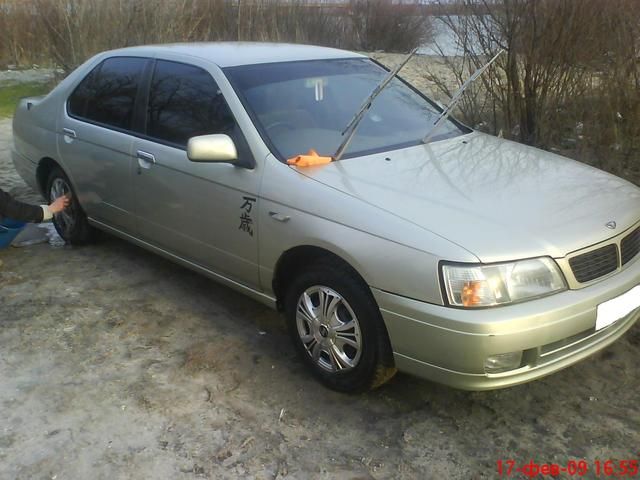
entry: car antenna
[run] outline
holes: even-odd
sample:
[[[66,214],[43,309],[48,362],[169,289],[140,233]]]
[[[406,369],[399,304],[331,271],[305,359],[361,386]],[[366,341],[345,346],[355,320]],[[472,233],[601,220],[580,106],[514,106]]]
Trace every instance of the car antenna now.
[[[472,83],[506,50],[501,49],[490,61],[474,72],[471,76],[458,90],[451,98],[451,100],[447,106],[443,110],[438,117],[431,128],[422,140],[426,144],[431,139],[438,129],[448,117],[453,108],[457,103],[468,86]]]
[[[347,126],[341,133],[342,136],[346,136],[333,156],[334,161],[339,161],[344,152],[348,147],[352,139],[356,132],[361,121],[375,99],[413,56],[416,52],[418,48],[416,46],[394,70],[390,71],[386,78],[379,84],[365,100],[358,111],[351,120]]]

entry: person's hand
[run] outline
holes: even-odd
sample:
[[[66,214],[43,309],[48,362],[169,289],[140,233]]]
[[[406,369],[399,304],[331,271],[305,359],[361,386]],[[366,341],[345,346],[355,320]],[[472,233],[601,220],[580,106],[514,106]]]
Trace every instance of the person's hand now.
[[[49,205],[49,209],[52,214],[56,214],[62,211],[69,206],[70,202],[70,193],[57,198],[57,199]]]

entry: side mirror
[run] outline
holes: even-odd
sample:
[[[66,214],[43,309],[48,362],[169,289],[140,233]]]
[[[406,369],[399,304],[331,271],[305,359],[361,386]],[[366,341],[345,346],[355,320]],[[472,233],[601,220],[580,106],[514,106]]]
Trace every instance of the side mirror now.
[[[193,137],[188,140],[187,149],[187,155],[189,159],[194,162],[217,162],[234,163],[238,160],[237,150],[233,141],[228,135],[221,134],[206,135]]]

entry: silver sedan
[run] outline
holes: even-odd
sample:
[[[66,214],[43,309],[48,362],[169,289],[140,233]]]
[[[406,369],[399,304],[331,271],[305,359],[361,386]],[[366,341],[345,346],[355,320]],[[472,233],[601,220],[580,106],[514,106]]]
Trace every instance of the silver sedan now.
[[[80,66],[47,96],[22,100],[14,116],[13,162],[23,178],[50,199],[72,191],[73,206],[54,220],[59,233],[69,244],[87,243],[100,228],[211,277],[284,313],[295,347],[312,373],[327,386],[342,391],[360,391],[383,384],[397,369],[460,388],[480,390],[514,385],[550,374],[601,350],[625,333],[640,315],[640,189],[623,180],[566,158],[477,132],[450,118],[427,142],[423,140],[442,109],[400,78],[394,78],[366,112],[354,137],[336,162],[332,157],[344,141],[344,130],[365,99],[388,76],[385,69],[362,55],[336,49],[280,44],[220,43],[137,47],[101,53]]]

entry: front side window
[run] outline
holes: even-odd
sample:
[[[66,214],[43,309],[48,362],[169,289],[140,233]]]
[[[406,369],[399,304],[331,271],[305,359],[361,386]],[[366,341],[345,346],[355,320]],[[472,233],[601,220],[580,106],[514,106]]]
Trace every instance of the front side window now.
[[[195,136],[210,134],[225,134],[233,136],[235,121],[223,96],[216,83],[209,73],[197,67],[175,62],[159,60],[156,65],[151,84],[147,113],[147,127],[146,132],[148,136],[181,147],[186,146],[188,139]]]
[[[313,149],[322,155],[332,156],[344,138],[342,133],[364,101],[389,73],[369,59],[351,58],[346,59],[304,61],[250,65],[226,68],[224,71],[254,119],[261,133],[282,161]],[[440,109],[396,77],[376,99],[364,117],[344,157],[352,157],[420,144],[440,113]],[[448,120],[433,140],[452,137],[466,132],[453,121]]]
[[[93,70],[79,85],[69,98],[68,109],[70,115],[108,126],[126,130],[131,128],[135,99],[147,59],[132,57],[115,57],[106,60]]]

